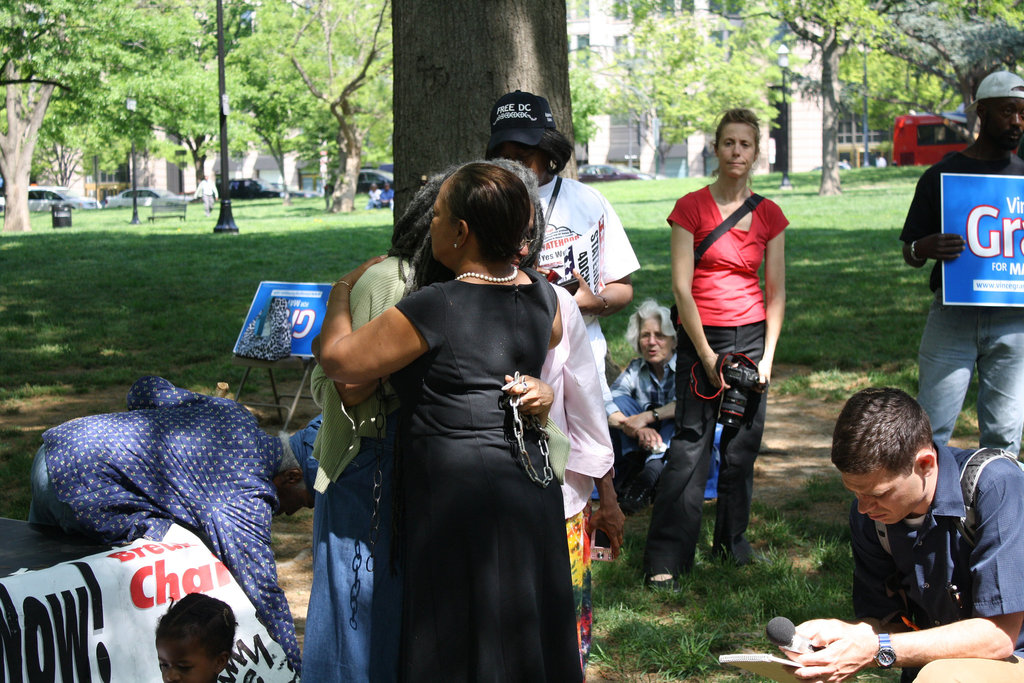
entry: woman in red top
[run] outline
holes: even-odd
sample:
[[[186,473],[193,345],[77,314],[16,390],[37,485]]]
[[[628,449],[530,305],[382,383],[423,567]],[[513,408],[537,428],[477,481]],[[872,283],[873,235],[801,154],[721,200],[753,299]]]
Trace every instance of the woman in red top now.
[[[714,149],[719,162],[718,178],[709,186],[680,198],[670,216],[673,290],[681,324],[677,354],[676,431],[657,492],[645,552],[645,581],[652,587],[675,587],[678,575],[691,569],[700,532],[704,485],[707,480],[723,382],[720,372],[720,358],[726,354],[743,354],[756,364],[757,384],[742,393],[747,403],[721,434],[717,514],[712,551],[715,556],[728,557],[742,566],[753,561],[752,549],[745,536],[750,511],[754,464],[763,431],[765,408],[764,391],[770,381],[772,365],[785,310],[784,228],[789,223],[778,206],[766,198],[711,245],[695,266],[695,250],[707,236],[751,196],[749,181],[759,150],[760,126],[754,113],[744,108],[725,111],[716,131]],[[758,272],[763,261],[765,265],[765,293],[760,290]]]

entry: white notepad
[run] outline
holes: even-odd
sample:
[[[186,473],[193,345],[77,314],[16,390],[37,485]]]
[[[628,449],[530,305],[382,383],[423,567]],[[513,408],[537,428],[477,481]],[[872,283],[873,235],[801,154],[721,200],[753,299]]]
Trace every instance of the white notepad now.
[[[800,667],[796,662],[768,654],[749,653],[730,654],[718,656],[720,664],[742,668],[779,682],[786,683],[800,682],[801,680],[792,675],[792,671]]]

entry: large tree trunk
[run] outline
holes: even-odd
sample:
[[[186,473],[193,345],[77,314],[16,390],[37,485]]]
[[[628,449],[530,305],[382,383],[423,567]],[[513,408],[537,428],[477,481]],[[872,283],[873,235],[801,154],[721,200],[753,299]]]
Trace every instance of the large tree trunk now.
[[[839,59],[843,49],[833,27],[821,43],[822,76],[821,81],[822,129],[822,166],[819,196],[829,196],[841,194],[841,188],[838,165],[838,122],[839,100]]]
[[[195,139],[190,138],[176,134],[172,134],[186,146],[191,156],[195,174],[195,179],[196,187],[205,178],[206,172],[205,166],[208,155],[205,149],[204,144],[206,140],[206,136],[199,136]],[[214,173],[215,175],[220,169],[219,165]]]
[[[642,112],[640,119],[640,143],[638,169],[642,172],[654,175],[659,171],[658,164],[658,129],[659,123],[656,109],[652,108]]]
[[[3,71],[3,79],[9,83],[6,87],[6,102],[7,132],[0,136],[0,169],[5,180],[4,190],[6,198],[3,232],[31,231],[27,194],[30,179],[31,163],[40,128],[55,86],[51,84],[25,83],[12,83],[19,78],[12,61],[8,61]]]
[[[351,212],[355,205],[354,201],[361,161],[361,149],[367,132],[352,124],[355,118],[348,101],[339,100],[332,103],[331,110],[338,123],[338,133],[336,139],[339,163],[339,180],[332,195],[331,212]]]
[[[291,195],[289,191],[285,166],[285,160],[284,153],[279,146],[276,148],[272,145],[268,144],[279,170],[282,180],[281,184],[283,189],[282,198],[282,204],[285,206],[292,206]]]
[[[548,98],[559,130],[572,139],[572,117],[569,84],[565,1],[561,0],[494,0],[484,3],[474,0],[394,0],[392,17],[394,65],[394,146],[397,211],[401,211],[420,185],[421,177],[441,170],[451,164],[484,157],[490,132],[488,119],[494,102],[503,94],[520,88]]]

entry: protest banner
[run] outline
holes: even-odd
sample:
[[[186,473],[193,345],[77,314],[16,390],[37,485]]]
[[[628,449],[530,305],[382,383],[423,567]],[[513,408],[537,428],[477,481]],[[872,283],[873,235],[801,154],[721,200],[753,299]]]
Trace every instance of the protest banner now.
[[[289,683],[299,680],[281,648],[258,621],[255,609],[227,569],[194,534],[175,524],[160,542],[145,539],[33,570],[18,570],[0,579],[0,681],[39,683],[81,681],[162,683],[155,645],[155,626],[172,602],[191,592],[205,592],[231,605],[238,623],[234,650],[225,670],[218,676],[218,683],[250,683],[254,681]],[[13,520],[1,520],[6,534],[19,535],[30,546],[33,526]],[[18,549],[5,551],[5,567],[17,561]],[[38,566],[39,556],[34,555],[29,566]]]

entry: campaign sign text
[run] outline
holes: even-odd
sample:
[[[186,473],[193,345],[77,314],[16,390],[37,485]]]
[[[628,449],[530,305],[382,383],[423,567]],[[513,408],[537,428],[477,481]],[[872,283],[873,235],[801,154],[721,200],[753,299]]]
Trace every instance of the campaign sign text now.
[[[235,348],[236,353],[244,331],[252,321],[256,319],[267,306],[272,297],[287,298],[292,328],[291,333],[291,354],[297,356],[312,357],[311,341],[319,333],[326,310],[328,298],[332,285],[321,283],[294,283],[271,281],[264,281],[260,283],[238,337]]]
[[[962,235],[965,241],[965,249],[957,258],[942,263],[943,303],[949,305],[1006,306],[1024,306],[1024,177],[959,174],[943,174],[941,178],[942,213],[942,232]]]

